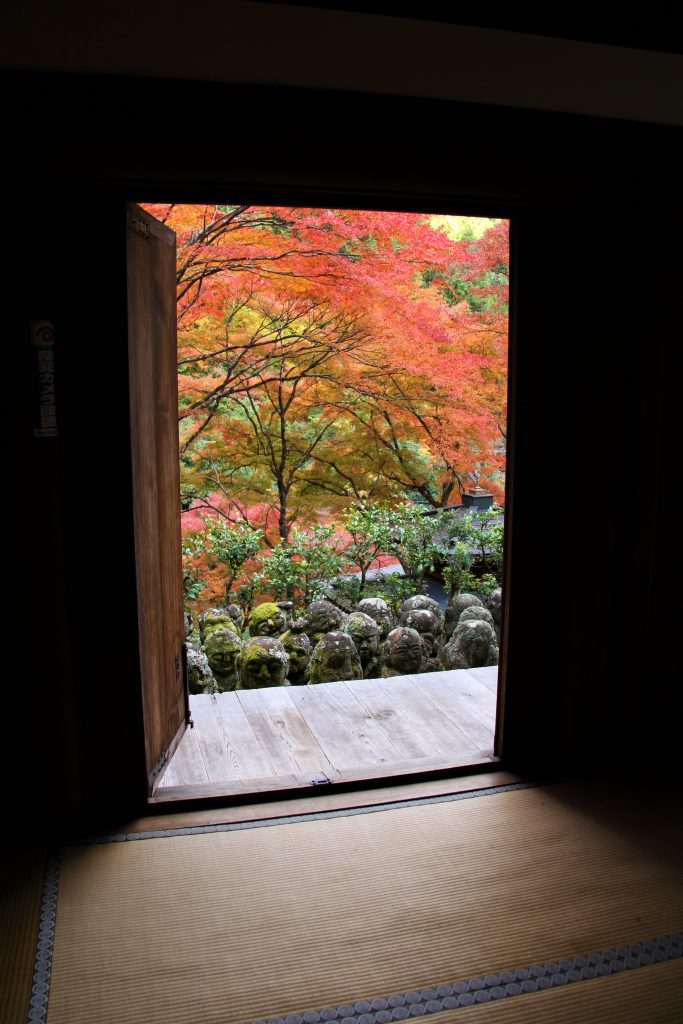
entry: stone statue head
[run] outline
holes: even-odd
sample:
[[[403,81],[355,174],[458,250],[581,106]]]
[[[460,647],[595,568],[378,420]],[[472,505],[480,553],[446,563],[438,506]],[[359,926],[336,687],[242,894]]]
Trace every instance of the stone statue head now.
[[[310,660],[312,653],[312,646],[307,633],[288,631],[279,638],[289,658],[288,680],[295,685],[305,685],[308,681]]]
[[[217,686],[210,668],[206,654],[200,647],[188,642],[186,646],[188,687],[191,694],[211,693],[216,692]]]
[[[351,637],[358,652],[364,671],[373,660],[377,658],[379,651],[379,631],[378,626],[374,619],[361,611],[357,611],[348,616],[342,627],[342,631],[346,633]]]
[[[258,636],[247,640],[244,644],[239,663],[239,689],[254,689],[258,688],[285,685],[289,662],[289,658],[280,640],[269,636]]]
[[[244,624],[244,613],[240,605],[231,602],[226,609],[238,632],[242,631]]]
[[[416,630],[410,627],[400,626],[390,632],[385,642],[384,651],[385,666],[396,674],[408,674],[418,672],[423,661],[423,647],[420,635]]]
[[[474,606],[483,607],[481,599],[476,595],[465,592],[456,592],[450,596],[447,606],[445,610],[444,623],[444,638],[449,640],[458,624],[459,617],[466,607]]]
[[[466,608],[462,611],[457,624],[461,626],[462,622],[479,620],[487,622],[489,625],[494,626],[494,621],[492,613],[486,608],[473,605]]]
[[[252,612],[249,622],[249,631],[251,636],[268,636],[277,637],[287,630],[287,617],[286,612],[273,602],[268,602],[258,605]]]
[[[224,627],[231,628],[236,631],[235,624],[227,608],[219,607],[214,608],[210,608],[203,612],[199,619],[200,637],[202,643],[204,644],[209,634],[215,629],[219,627]]]
[[[425,608],[416,608],[403,611],[400,616],[399,625],[415,629],[420,635],[423,641],[426,656],[430,658],[436,656],[440,642],[442,631],[440,620],[434,612]]]
[[[204,647],[209,666],[216,682],[216,686],[219,692],[224,692],[235,689],[238,679],[238,666],[242,648],[242,641],[232,626],[215,626],[206,637]]]
[[[497,664],[499,655],[495,631],[492,625],[482,619],[471,619],[459,623],[449,641],[444,648],[442,654],[442,663],[446,669],[465,669],[488,666]]]
[[[502,618],[502,589],[499,587],[490,592],[488,599],[488,607],[492,615],[496,628],[500,630]]]
[[[415,595],[402,603],[400,607],[399,614],[400,621],[405,612],[421,609],[431,611],[436,615],[443,627],[444,612],[436,600],[425,595]]]
[[[321,599],[312,602],[306,610],[306,618],[308,626],[307,631],[314,645],[327,633],[340,628],[345,618],[344,613],[328,600]]]
[[[386,602],[380,598],[372,597],[362,599],[358,605],[358,610],[374,619],[378,626],[380,641],[384,641],[394,625],[392,613]]]
[[[330,631],[324,635],[316,645],[311,659],[310,670],[310,683],[314,684],[353,679],[362,679],[363,675],[360,658],[352,639],[348,634],[340,631]]]

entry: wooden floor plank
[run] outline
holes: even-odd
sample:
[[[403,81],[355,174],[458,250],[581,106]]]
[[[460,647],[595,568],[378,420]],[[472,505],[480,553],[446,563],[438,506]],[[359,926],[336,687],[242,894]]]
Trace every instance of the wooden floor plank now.
[[[497,694],[498,686],[498,682],[499,666],[486,666],[488,667],[472,668],[467,670],[481,683],[489,689],[492,693]]]
[[[348,711],[328,693],[329,688],[339,684],[330,683],[303,687],[291,687],[290,696],[326,755],[335,768],[342,770],[378,764],[382,761],[363,727],[363,720],[368,716],[363,714],[359,704],[358,721],[350,723]],[[398,759],[395,753],[390,760]]]
[[[393,763],[401,759],[402,755],[400,750],[380,724],[376,722],[364,703],[359,700],[349,688],[348,681],[327,684],[326,690],[327,696],[336,702],[343,710],[346,720],[355,735],[363,737],[376,756],[376,763],[381,764],[386,762]]]
[[[476,747],[489,749],[493,748],[495,724],[495,696],[465,670],[443,673],[427,673],[413,677],[413,682],[470,740]]]
[[[238,691],[238,697],[251,726],[263,747],[268,750],[268,756],[276,774],[329,772],[334,770],[302,716],[290,697],[291,687],[271,687],[250,691]]]
[[[232,762],[229,755],[225,732],[219,715],[216,695],[201,694],[192,699],[192,716],[194,723],[194,730],[210,782],[237,778],[232,769]]]
[[[402,756],[409,759],[440,756],[437,748],[418,731],[415,724],[402,711],[400,703],[390,688],[385,688],[376,685],[377,680],[369,680],[350,681],[346,684],[350,691],[366,708],[377,724],[389,737]]]
[[[400,704],[403,712],[415,723],[415,727],[436,747],[440,755],[445,756],[476,752],[476,745],[415,685],[412,677],[402,676],[381,680],[380,685],[388,692],[392,692],[395,698]]]
[[[251,727],[235,691],[216,694],[216,705],[224,734],[228,757],[231,767],[231,777],[237,779],[254,779],[272,777],[275,773],[268,757]]]
[[[194,785],[208,783],[210,780],[201,753],[194,728],[187,728],[174,754],[170,764],[164,773],[159,784],[159,788],[181,785]]]

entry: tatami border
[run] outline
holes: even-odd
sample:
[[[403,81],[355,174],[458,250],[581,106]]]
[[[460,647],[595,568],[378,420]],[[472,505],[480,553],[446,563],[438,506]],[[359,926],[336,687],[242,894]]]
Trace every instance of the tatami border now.
[[[341,1024],[384,1024],[428,1015],[446,1010],[478,1005],[501,999],[542,991],[664,962],[683,956],[683,931],[653,939],[551,962],[535,964],[530,966],[422,989],[304,1012],[266,1018],[251,1024],[323,1024],[335,1021]]]
[[[51,978],[52,960],[55,932],[60,865],[60,854],[58,850],[51,850],[47,853],[44,876],[41,913],[36,948],[36,953],[27,1020],[32,1024],[44,1024],[47,1014]]]
[[[181,828],[164,829],[73,838],[64,841],[64,845],[90,845],[184,836],[259,828],[380,812],[396,809],[492,796],[512,791],[540,787],[542,783],[534,781],[526,781],[479,789],[427,797],[419,797],[403,800],[316,812],[210,825],[200,825]]]

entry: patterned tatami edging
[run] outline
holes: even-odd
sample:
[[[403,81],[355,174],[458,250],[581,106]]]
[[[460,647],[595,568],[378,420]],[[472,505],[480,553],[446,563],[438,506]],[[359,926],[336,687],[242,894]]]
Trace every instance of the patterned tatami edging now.
[[[268,1018],[251,1024],[320,1024],[337,1021],[341,1024],[385,1024],[428,1015],[450,1009],[462,1008],[529,993],[547,990],[679,958],[683,955],[683,931],[652,939],[552,962],[544,963],[413,991],[310,1011]]]
[[[60,852],[56,851],[49,851],[46,860],[43,888],[41,914],[37,942],[31,994],[27,1020],[33,1024],[42,1024],[46,1019],[50,987],[57,907],[60,863]]]
[[[513,791],[539,787],[542,783],[535,781],[526,781],[479,789],[428,797],[417,798],[317,812],[219,824],[112,834],[86,837],[71,838],[62,844],[66,846],[79,845],[90,845],[173,837],[243,830],[322,820],[333,818],[375,813],[388,810],[486,797]]]

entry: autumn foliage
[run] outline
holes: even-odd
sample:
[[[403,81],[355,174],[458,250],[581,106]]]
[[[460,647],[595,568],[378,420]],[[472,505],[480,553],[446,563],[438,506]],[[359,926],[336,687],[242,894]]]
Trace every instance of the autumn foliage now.
[[[413,213],[271,207],[145,204],[147,210],[175,230],[178,244],[178,317],[180,432],[183,520],[188,535],[205,527],[201,516],[215,516],[256,529],[264,551],[289,540],[292,530],[333,523],[359,501],[418,501],[436,509],[454,503],[474,479],[503,500],[507,375],[508,226],[506,221],[484,223]]]

